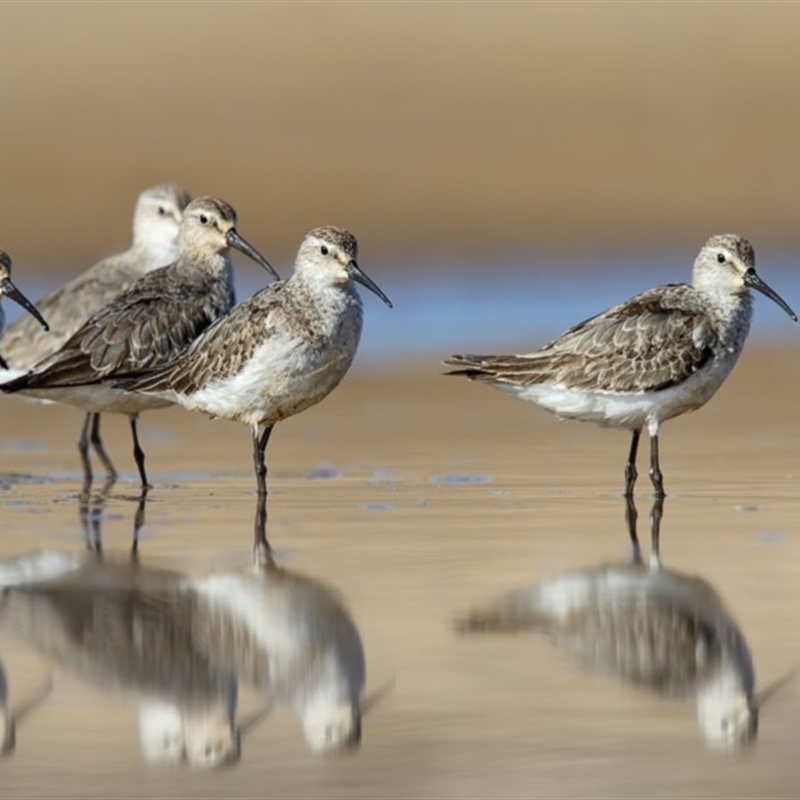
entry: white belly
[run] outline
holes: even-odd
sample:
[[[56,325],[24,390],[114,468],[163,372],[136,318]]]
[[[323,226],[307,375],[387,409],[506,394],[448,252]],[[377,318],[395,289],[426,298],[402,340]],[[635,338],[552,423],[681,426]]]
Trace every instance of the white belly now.
[[[496,384],[497,387],[527,401],[532,401],[562,418],[594,422],[604,426],[632,429],[640,429],[650,424],[659,423],[701,407],[711,398],[729,373],[736,358],[720,359],[713,360],[709,367],[698,371],[682,383],[659,391],[635,393],[619,393],[578,389],[559,384],[537,384],[521,387],[508,384]]]
[[[349,346],[326,346],[312,350],[301,339],[287,339],[281,342],[269,340],[256,350],[253,356],[239,373],[224,379],[212,380],[191,395],[175,396],[175,400],[189,409],[202,411],[213,416],[239,421],[251,426],[272,425],[317,403],[333,390],[345,375],[354,357],[357,340],[351,339]]]
[[[22,390],[16,394],[30,398],[73,405],[87,412],[96,413],[112,413],[135,414],[145,411],[170,406],[170,401],[162,398],[126,392],[100,384]]]

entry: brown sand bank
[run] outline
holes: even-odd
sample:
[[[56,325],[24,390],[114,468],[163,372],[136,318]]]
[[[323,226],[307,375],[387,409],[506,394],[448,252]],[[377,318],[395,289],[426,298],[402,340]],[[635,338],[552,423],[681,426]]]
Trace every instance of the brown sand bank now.
[[[438,376],[438,364],[410,374],[352,374],[324,403],[277,428],[269,449],[271,540],[285,567],[322,579],[340,590],[358,623],[366,649],[370,687],[395,679],[394,691],[365,718],[362,750],[351,757],[319,759],[308,753],[293,715],[277,711],[246,738],[239,767],[216,773],[146,768],[138,748],[135,709],[125,698],[98,690],[57,669],[52,697],[21,727],[16,755],[0,764],[0,797],[124,797],[396,797],[557,796],[794,797],[800,780],[797,756],[800,690],[794,685],[763,712],[758,744],[744,757],[725,758],[705,751],[697,730],[693,703],[672,702],[588,673],[537,637],[458,638],[449,626],[454,616],[491,597],[558,571],[628,557],[620,493],[627,438],[623,433],[565,422],[480,386]],[[725,598],[752,647],[760,686],[800,661],[800,504],[798,500],[797,349],[781,351],[749,349],[719,394],[701,411],[664,425],[661,456],[668,494],[661,551],[667,566],[707,578]],[[245,428],[172,409],[143,415],[141,428],[154,483],[141,544],[143,561],[194,572],[249,559],[254,497],[248,434]],[[35,548],[83,549],[78,513],[77,410],[1,400],[0,472],[54,478],[53,482],[3,479],[0,558]],[[106,444],[125,475],[106,502],[102,533],[108,553],[127,549],[135,507],[127,425],[123,418],[105,418]],[[13,697],[21,697],[48,672],[44,660],[6,636],[0,642]],[[639,509],[645,533],[649,485],[641,475]],[[446,476],[481,476],[487,482],[453,483]],[[310,479],[321,468],[334,477]]]
[[[351,227],[373,251],[425,265],[424,253],[470,260],[507,251],[528,254],[533,246],[572,254],[632,248],[646,258],[654,240],[663,246],[678,238],[698,244],[713,233],[734,230],[773,246],[797,242],[800,111],[798,94],[800,5],[792,3],[253,3],[2,2],[3,70],[0,82],[3,190],[0,194],[0,243],[21,263],[77,268],[127,243],[134,196],[146,186],[166,180],[182,181],[193,194],[218,194],[234,204],[249,235],[279,262],[290,257],[305,230],[328,222]]]

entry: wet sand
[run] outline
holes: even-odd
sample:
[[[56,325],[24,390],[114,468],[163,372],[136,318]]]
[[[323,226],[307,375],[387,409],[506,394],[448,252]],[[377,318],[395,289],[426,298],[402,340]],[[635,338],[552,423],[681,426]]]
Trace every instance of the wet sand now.
[[[621,493],[627,434],[563,421],[485,387],[439,376],[436,362],[406,372],[353,372],[327,401],[278,427],[270,445],[270,537],[280,563],[338,587],[353,614],[366,646],[369,689],[394,679],[394,690],[365,718],[362,747],[354,756],[319,759],[308,752],[293,714],[278,710],[245,738],[240,766],[214,773],[145,767],[139,750],[135,709],[125,697],[94,688],[56,668],[52,697],[20,727],[16,754],[0,763],[0,797],[390,797],[561,796],[792,797],[800,784],[797,721],[800,717],[800,687],[793,685],[763,710],[757,746],[744,756],[724,758],[703,748],[692,702],[670,701],[586,671],[538,637],[458,637],[450,627],[455,616],[492,597],[559,571],[629,557]],[[667,497],[662,533],[662,559],[671,568],[705,577],[721,593],[750,643],[761,687],[800,662],[799,432],[796,420],[799,350],[748,348],[728,382],[703,410],[664,425],[661,447]],[[145,563],[196,573],[249,561],[254,504],[249,435],[245,427],[171,409],[143,415],[140,427],[153,483],[139,549]],[[0,401],[0,499],[2,503],[0,558],[43,547],[80,552],[84,545],[78,512],[79,464],[75,446],[82,414],[68,407],[39,407],[3,397]],[[110,493],[101,522],[105,551],[123,553],[129,545],[137,488],[126,420],[104,418],[105,444],[124,475]],[[21,698],[49,672],[45,660],[5,634],[0,643],[13,697]],[[640,467],[640,538],[646,543],[649,481]],[[242,693],[240,714],[256,706],[252,693]]]

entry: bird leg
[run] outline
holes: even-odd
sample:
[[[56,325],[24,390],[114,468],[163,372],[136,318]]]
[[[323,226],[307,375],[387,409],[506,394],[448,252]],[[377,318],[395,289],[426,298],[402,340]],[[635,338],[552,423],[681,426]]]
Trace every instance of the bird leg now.
[[[660,544],[660,527],[663,516],[664,495],[657,495],[654,500],[650,515],[651,529],[651,545],[650,568],[655,571],[661,569]]]
[[[85,480],[81,491],[78,497],[79,501],[79,516],[87,550],[92,551],[96,549],[95,545],[96,543],[93,533],[93,512],[91,488],[91,475],[87,480]]]
[[[91,413],[86,413],[85,420],[82,429],[81,435],[78,442],[79,453],[80,453],[84,474],[83,493],[89,493],[93,478],[89,453],[89,434],[91,421],[94,415]]]
[[[145,522],[145,516],[146,502],[149,489],[147,487],[143,487],[141,494],[139,498],[136,512],[134,518],[132,540],[130,553],[131,563],[138,563],[138,551],[139,533]]]
[[[642,564],[640,544],[638,539],[637,528],[638,513],[634,501],[633,496],[626,495],[625,499],[626,505],[625,514],[625,518],[632,549],[632,558],[634,564]]]
[[[79,496],[79,513],[87,550],[94,552],[100,557],[103,551],[102,542],[102,524],[105,504],[115,481],[109,477],[99,492],[92,493],[89,485],[85,485]]]
[[[635,429],[632,433],[631,443],[628,458],[625,469],[625,498],[633,498],[634,490],[634,485],[638,475],[635,463],[636,460],[641,429]]]
[[[255,540],[256,562],[271,561],[271,549],[266,537],[267,515],[267,468],[265,458],[265,452],[272,430],[272,425],[262,430],[254,427],[253,434],[253,448],[254,466],[257,482],[257,497],[255,521]]]
[[[140,476],[142,489],[147,490],[153,487],[148,483],[145,469],[145,455],[140,445],[138,437],[137,426],[138,414],[130,414],[129,417],[133,440],[133,454]]]
[[[117,479],[118,475],[116,470],[110,458],[106,452],[99,431],[100,413],[92,413],[91,433],[90,440],[93,447],[96,453],[105,467],[107,477],[112,483]]]
[[[649,475],[655,491],[656,498],[662,499],[666,496],[663,485],[663,476],[659,464],[658,441],[658,433],[651,433],[650,440],[650,466]]]

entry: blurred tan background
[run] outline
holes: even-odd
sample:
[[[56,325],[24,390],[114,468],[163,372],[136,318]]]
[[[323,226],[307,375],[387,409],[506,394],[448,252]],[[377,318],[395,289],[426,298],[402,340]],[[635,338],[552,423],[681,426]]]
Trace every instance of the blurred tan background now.
[[[375,261],[414,267],[438,256],[452,263],[490,263],[504,254],[558,258],[598,252],[646,259],[652,248],[686,243],[682,261],[712,233],[735,229],[763,247],[790,249],[796,245],[800,206],[794,192],[800,176],[799,3],[239,3],[229,1],[196,3],[0,3],[3,190],[0,194],[0,244],[20,263],[71,270],[127,245],[134,197],[143,187],[165,180],[182,181],[193,194],[217,194],[236,205],[241,231],[279,263],[287,263],[307,228],[331,222],[352,228]]]
[[[20,732],[18,752],[1,766],[0,797],[84,797],[433,797],[796,797],[800,779],[797,681],[763,713],[757,751],[737,760],[714,757],[700,745],[692,702],[672,703],[581,670],[533,638],[464,641],[453,636],[451,620],[477,603],[559,571],[628,557],[621,475],[628,442],[622,433],[566,422],[486,388],[440,377],[442,356],[502,346],[533,349],[575,322],[657,282],[688,279],[691,261],[708,235],[732,230],[752,238],[762,276],[800,311],[798,180],[800,176],[800,3],[377,3],[2,2],[0,245],[16,260],[15,282],[33,299],[68,274],[128,245],[134,198],[145,187],[168,179],[235,204],[243,234],[285,275],[302,234],[316,224],[341,224],[358,234],[362,264],[396,304],[392,311],[365,295],[366,325],[354,370],[328,400],[281,425],[270,445],[270,536],[285,567],[328,581],[345,596],[365,639],[370,690],[395,677],[396,689],[367,721],[358,758],[314,760],[289,715],[271,717],[248,739],[241,768],[220,774],[144,768],[132,702],[56,671],[52,700]],[[776,330],[768,346],[749,341],[740,363],[708,407],[668,424],[661,446],[669,496],[662,528],[662,554],[669,567],[705,578],[724,596],[753,650],[760,689],[798,663],[800,607],[797,327],[767,299],[758,297],[753,337]],[[175,408],[145,418],[141,431],[153,480],[141,558],[199,572],[251,558],[253,479],[247,430]],[[34,548],[82,550],[77,410],[6,400],[0,430],[0,559]],[[123,475],[99,516],[108,552],[126,552],[137,507],[128,423],[114,416],[102,425],[107,444]],[[21,647],[0,641],[14,703],[48,668]],[[640,536],[646,541],[649,486],[640,452]],[[265,276],[250,266],[236,271],[240,297]],[[417,356],[410,366],[386,355]]]

